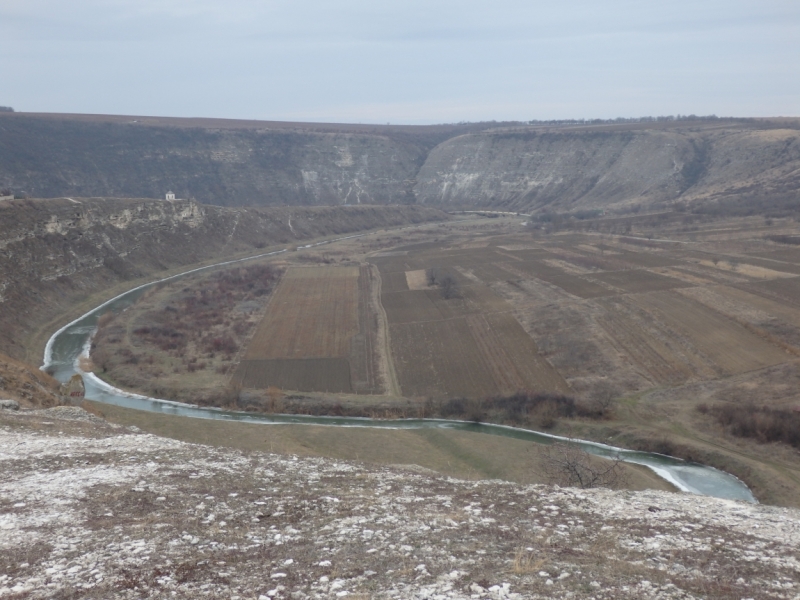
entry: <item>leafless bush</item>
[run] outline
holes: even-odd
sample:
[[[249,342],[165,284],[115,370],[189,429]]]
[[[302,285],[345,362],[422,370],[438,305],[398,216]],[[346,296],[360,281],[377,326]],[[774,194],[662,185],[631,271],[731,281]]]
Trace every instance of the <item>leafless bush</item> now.
[[[596,413],[598,417],[603,417],[608,415],[614,408],[616,401],[620,394],[619,390],[611,384],[605,381],[596,383],[589,395],[588,402],[589,408]]]
[[[563,443],[559,442],[551,445],[541,446],[539,450],[543,474],[548,483],[568,487],[590,488],[605,487],[615,489],[622,487],[627,483],[622,460],[617,456],[604,460],[595,458],[574,443]]]
[[[438,285],[442,291],[442,294],[445,299],[451,299],[459,296],[458,283],[454,276],[437,268],[428,268],[426,271],[426,281],[428,286]]]
[[[448,274],[441,278],[439,284],[442,290],[442,294],[445,299],[449,299],[454,298],[459,296],[458,286],[457,282],[455,278]]]
[[[735,436],[752,438],[762,443],[779,442],[788,444],[796,448],[800,448],[800,413],[794,411],[777,409],[761,406],[726,403],[706,408],[706,412],[710,412],[713,416]]]
[[[425,274],[426,272],[426,281],[428,286],[433,286],[437,284],[437,269],[433,268],[427,268]]]
[[[766,239],[779,243],[791,245],[800,245],[800,236],[782,235],[767,235]]]

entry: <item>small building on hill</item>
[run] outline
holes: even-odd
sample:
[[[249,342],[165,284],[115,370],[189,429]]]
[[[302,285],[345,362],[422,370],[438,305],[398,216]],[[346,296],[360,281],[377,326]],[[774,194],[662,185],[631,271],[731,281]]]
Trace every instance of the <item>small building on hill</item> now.
[[[167,201],[174,200],[176,199],[175,195],[172,191],[168,191],[166,194],[166,198],[165,198]]]

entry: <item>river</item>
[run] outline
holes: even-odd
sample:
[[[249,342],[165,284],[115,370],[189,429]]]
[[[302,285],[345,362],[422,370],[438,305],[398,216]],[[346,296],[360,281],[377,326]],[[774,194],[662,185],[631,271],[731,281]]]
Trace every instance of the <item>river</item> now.
[[[197,418],[229,420],[272,425],[288,424],[405,429],[428,428],[442,428],[508,437],[544,444],[551,444],[564,438],[513,427],[451,420],[427,419],[409,419],[387,420],[360,418],[316,417],[301,415],[266,415],[205,408],[132,394],[115,388],[90,373],[83,372],[78,365],[81,354],[88,354],[91,338],[100,315],[109,310],[119,311],[131,305],[150,287],[158,283],[207,269],[282,253],[285,249],[242,259],[222,262],[191,270],[137,287],[104,303],[63,327],[51,336],[45,349],[43,369],[47,369],[60,381],[66,381],[77,372],[84,377],[87,399],[134,409]],[[658,454],[634,451],[583,440],[570,440],[592,454],[605,457],[619,456],[622,460],[647,467],[682,491],[728,499],[756,502],[752,493],[744,483],[732,475],[714,468]],[[307,248],[367,234],[359,234],[303,246]]]

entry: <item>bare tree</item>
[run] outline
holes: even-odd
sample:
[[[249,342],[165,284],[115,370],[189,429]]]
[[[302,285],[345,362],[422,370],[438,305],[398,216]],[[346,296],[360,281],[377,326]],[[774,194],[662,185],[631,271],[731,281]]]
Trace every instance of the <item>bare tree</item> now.
[[[436,285],[441,288],[443,297],[447,299],[458,297],[458,285],[457,281],[452,275],[437,268],[428,268],[426,271],[426,279],[428,287]]]
[[[623,462],[618,455],[607,459],[595,458],[576,444],[571,442],[564,443],[559,442],[549,445],[540,447],[539,451],[542,473],[548,483],[568,487],[590,488],[603,487],[615,489],[624,486],[627,482]]]
[[[442,294],[445,299],[449,299],[453,298],[458,297],[458,290],[457,281],[450,275],[448,274],[441,278],[440,279],[439,284],[442,290]]]
[[[589,397],[589,404],[599,415],[604,416],[612,410],[620,394],[618,389],[606,381],[601,381],[594,385]]]
[[[437,284],[437,270],[434,268],[428,268],[426,271],[426,278],[428,286],[432,286]]]

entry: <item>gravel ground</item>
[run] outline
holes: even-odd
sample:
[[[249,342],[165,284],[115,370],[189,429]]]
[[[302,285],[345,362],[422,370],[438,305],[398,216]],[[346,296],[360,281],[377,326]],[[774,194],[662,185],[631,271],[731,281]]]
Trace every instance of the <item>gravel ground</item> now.
[[[392,469],[341,461],[241,452],[183,443],[113,426],[75,407],[41,411],[2,411],[0,424],[0,598],[216,598],[265,600],[271,598],[598,598],[800,598],[800,511],[663,492],[584,491],[490,481],[468,482],[402,469]]]

